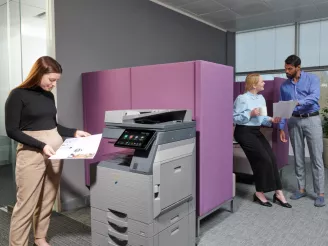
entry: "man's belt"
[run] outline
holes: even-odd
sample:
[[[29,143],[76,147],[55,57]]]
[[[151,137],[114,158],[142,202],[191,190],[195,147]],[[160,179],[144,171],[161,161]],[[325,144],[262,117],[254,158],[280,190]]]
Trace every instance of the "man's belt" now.
[[[308,113],[302,113],[304,114],[297,113],[293,113],[292,115],[293,117],[306,118],[319,115],[319,113],[317,110],[316,112]]]

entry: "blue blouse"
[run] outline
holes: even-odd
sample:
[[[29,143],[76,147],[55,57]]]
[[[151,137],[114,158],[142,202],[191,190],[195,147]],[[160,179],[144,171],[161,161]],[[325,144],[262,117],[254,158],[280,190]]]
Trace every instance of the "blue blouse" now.
[[[266,106],[266,102],[263,96],[259,94],[255,94],[248,92],[238,96],[236,99],[234,103],[233,114],[233,121],[235,125],[236,125],[258,126],[262,125],[270,127],[272,126],[272,122],[270,121],[271,117],[265,116],[256,116],[252,117],[250,116],[250,112],[255,108],[260,108],[258,107]]]

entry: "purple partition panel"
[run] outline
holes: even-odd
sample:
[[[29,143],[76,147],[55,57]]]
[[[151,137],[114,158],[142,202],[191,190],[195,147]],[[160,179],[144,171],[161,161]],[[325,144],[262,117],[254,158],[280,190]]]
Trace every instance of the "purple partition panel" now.
[[[278,154],[276,155],[277,159],[277,164],[279,168],[281,168],[287,165],[288,165],[289,147],[289,143],[284,143],[280,141],[280,138],[279,129],[277,125],[274,126],[273,137],[273,150],[275,153],[279,153],[279,156]],[[274,102],[278,102],[280,99],[280,88],[281,84],[287,79],[277,78],[274,78],[274,92],[273,96],[274,98]],[[286,123],[285,128],[286,138],[289,139],[288,128]]]
[[[235,100],[238,96],[239,95],[242,93],[241,87],[241,83],[239,82],[234,82],[233,89],[233,100]]]
[[[274,91],[274,84],[273,80],[269,80],[271,81],[264,81],[265,83],[264,90],[258,94],[262,94],[266,101],[267,109],[268,116],[272,116],[273,114],[273,105],[274,97],[273,99]]]
[[[132,109],[142,109],[146,108],[165,109],[191,109],[194,115],[195,114],[194,95],[195,95],[194,86],[194,62],[185,62],[179,63],[154,65],[131,68],[132,107]]]
[[[197,129],[199,132],[199,163],[198,172],[199,179],[198,196],[198,215],[203,216],[226,201],[232,199],[233,147],[231,143],[231,139],[233,128],[233,123],[231,115],[233,108],[233,68],[227,66],[201,61],[196,61],[196,117]]]
[[[240,94],[246,93],[245,92],[245,82],[239,82],[239,86],[240,88],[239,91],[240,89]]]
[[[131,109],[131,97],[130,74],[130,68],[125,68],[123,69],[118,69],[86,73],[82,74],[83,102],[84,129],[92,134],[97,134],[102,133],[104,126],[105,111],[121,109]],[[99,147],[97,154],[93,160],[85,160],[85,177],[86,185],[90,185],[90,165],[105,159],[106,155],[119,150],[112,145],[108,143],[108,139],[103,139]]]

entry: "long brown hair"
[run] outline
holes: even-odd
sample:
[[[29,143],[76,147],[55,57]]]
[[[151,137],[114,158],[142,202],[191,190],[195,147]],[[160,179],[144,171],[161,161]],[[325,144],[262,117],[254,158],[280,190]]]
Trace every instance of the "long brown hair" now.
[[[47,56],[42,56],[44,57],[40,57],[33,65],[32,68],[27,77],[17,88],[31,88],[36,86],[40,83],[43,76],[44,75],[50,73],[57,73],[62,74],[62,70],[63,71],[61,66],[56,60],[51,57]]]
[[[253,74],[249,74],[246,78],[245,85],[245,92],[246,92],[250,91],[253,87],[253,86],[258,84],[260,78],[260,74],[254,73]]]

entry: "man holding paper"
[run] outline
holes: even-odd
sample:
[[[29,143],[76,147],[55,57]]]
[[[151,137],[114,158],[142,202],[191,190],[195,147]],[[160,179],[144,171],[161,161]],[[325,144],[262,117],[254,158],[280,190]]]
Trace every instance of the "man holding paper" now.
[[[305,155],[304,151],[305,143],[304,139],[306,138],[308,145],[312,167],[314,191],[318,195],[315,201],[314,205],[318,207],[325,207],[324,192],[324,169],[322,153],[323,153],[323,136],[321,119],[319,115],[320,81],[316,75],[301,71],[301,59],[295,55],[290,55],[285,61],[285,69],[288,79],[281,85],[280,92],[280,97],[281,101],[297,101],[297,105],[294,110],[292,116],[287,123],[294,154],[295,162],[295,171],[298,183],[298,190],[293,193],[291,199],[296,200],[306,196],[305,163]],[[284,130],[286,119],[283,119],[280,124],[280,138],[282,142],[287,142]]]

